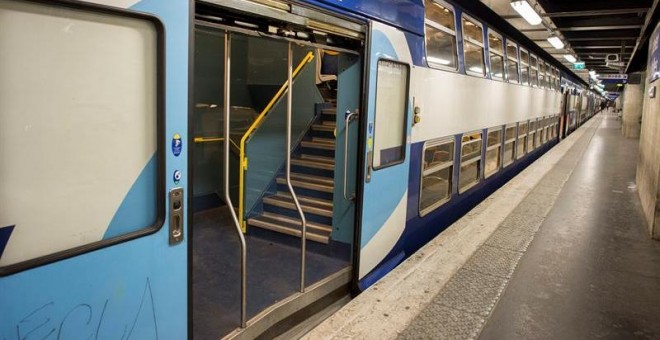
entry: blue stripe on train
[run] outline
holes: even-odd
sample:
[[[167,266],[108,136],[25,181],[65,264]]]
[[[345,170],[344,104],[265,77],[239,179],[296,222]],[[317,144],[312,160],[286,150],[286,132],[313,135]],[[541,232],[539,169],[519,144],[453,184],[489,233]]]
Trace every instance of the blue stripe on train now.
[[[423,217],[419,216],[418,209],[420,182],[420,174],[421,158],[424,142],[415,143],[411,147],[410,172],[408,189],[407,216],[406,226],[403,233],[393,248],[379,265],[357,283],[362,291],[377,281],[404,260],[443,231],[533,162],[555,145],[557,141],[553,140],[505,168],[501,169],[490,177],[462,194],[455,194],[450,201]]]

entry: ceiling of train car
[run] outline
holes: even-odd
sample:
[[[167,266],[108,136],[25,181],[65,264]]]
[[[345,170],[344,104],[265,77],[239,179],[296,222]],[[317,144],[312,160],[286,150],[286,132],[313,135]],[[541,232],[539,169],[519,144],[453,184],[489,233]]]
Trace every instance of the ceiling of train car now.
[[[637,71],[644,67],[648,38],[658,19],[658,0],[527,0],[542,18],[542,24],[532,26],[513,9],[510,0],[480,0],[485,4],[558,60],[573,70],[575,65],[564,58],[564,54],[571,54],[586,64],[585,70],[573,71],[587,81],[590,69],[599,74],[613,74]],[[556,49],[546,40],[553,34],[559,37],[566,45],[561,49]],[[607,62],[606,55],[617,55],[618,62]]]

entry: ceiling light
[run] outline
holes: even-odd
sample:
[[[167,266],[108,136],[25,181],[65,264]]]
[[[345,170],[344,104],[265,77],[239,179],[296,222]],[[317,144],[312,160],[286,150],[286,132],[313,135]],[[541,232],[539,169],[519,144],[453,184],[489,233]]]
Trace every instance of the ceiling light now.
[[[564,44],[560,38],[554,35],[547,39],[550,44],[556,49],[560,49],[564,48]]]
[[[572,63],[575,63],[577,60],[574,56],[569,54],[565,54],[564,57],[566,60]]]
[[[511,6],[532,26],[540,24],[542,22],[541,18],[532,7],[526,0],[515,0],[511,2]]]

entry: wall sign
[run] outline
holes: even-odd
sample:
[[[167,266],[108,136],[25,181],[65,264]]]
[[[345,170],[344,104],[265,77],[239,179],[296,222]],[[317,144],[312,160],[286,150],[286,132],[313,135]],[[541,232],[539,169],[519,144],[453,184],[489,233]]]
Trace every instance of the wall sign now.
[[[660,23],[658,23],[652,35],[650,40],[649,55],[648,65],[649,73],[649,82],[652,83],[660,77],[660,70],[659,66],[660,58],[660,50],[659,46],[660,34]]]

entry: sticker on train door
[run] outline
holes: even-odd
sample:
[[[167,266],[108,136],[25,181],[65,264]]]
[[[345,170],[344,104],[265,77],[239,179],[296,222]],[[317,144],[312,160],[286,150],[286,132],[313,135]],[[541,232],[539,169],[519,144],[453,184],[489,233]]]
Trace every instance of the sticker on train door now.
[[[183,143],[181,137],[178,133],[175,133],[172,140],[172,152],[175,157],[177,157],[181,154],[182,150]]]

